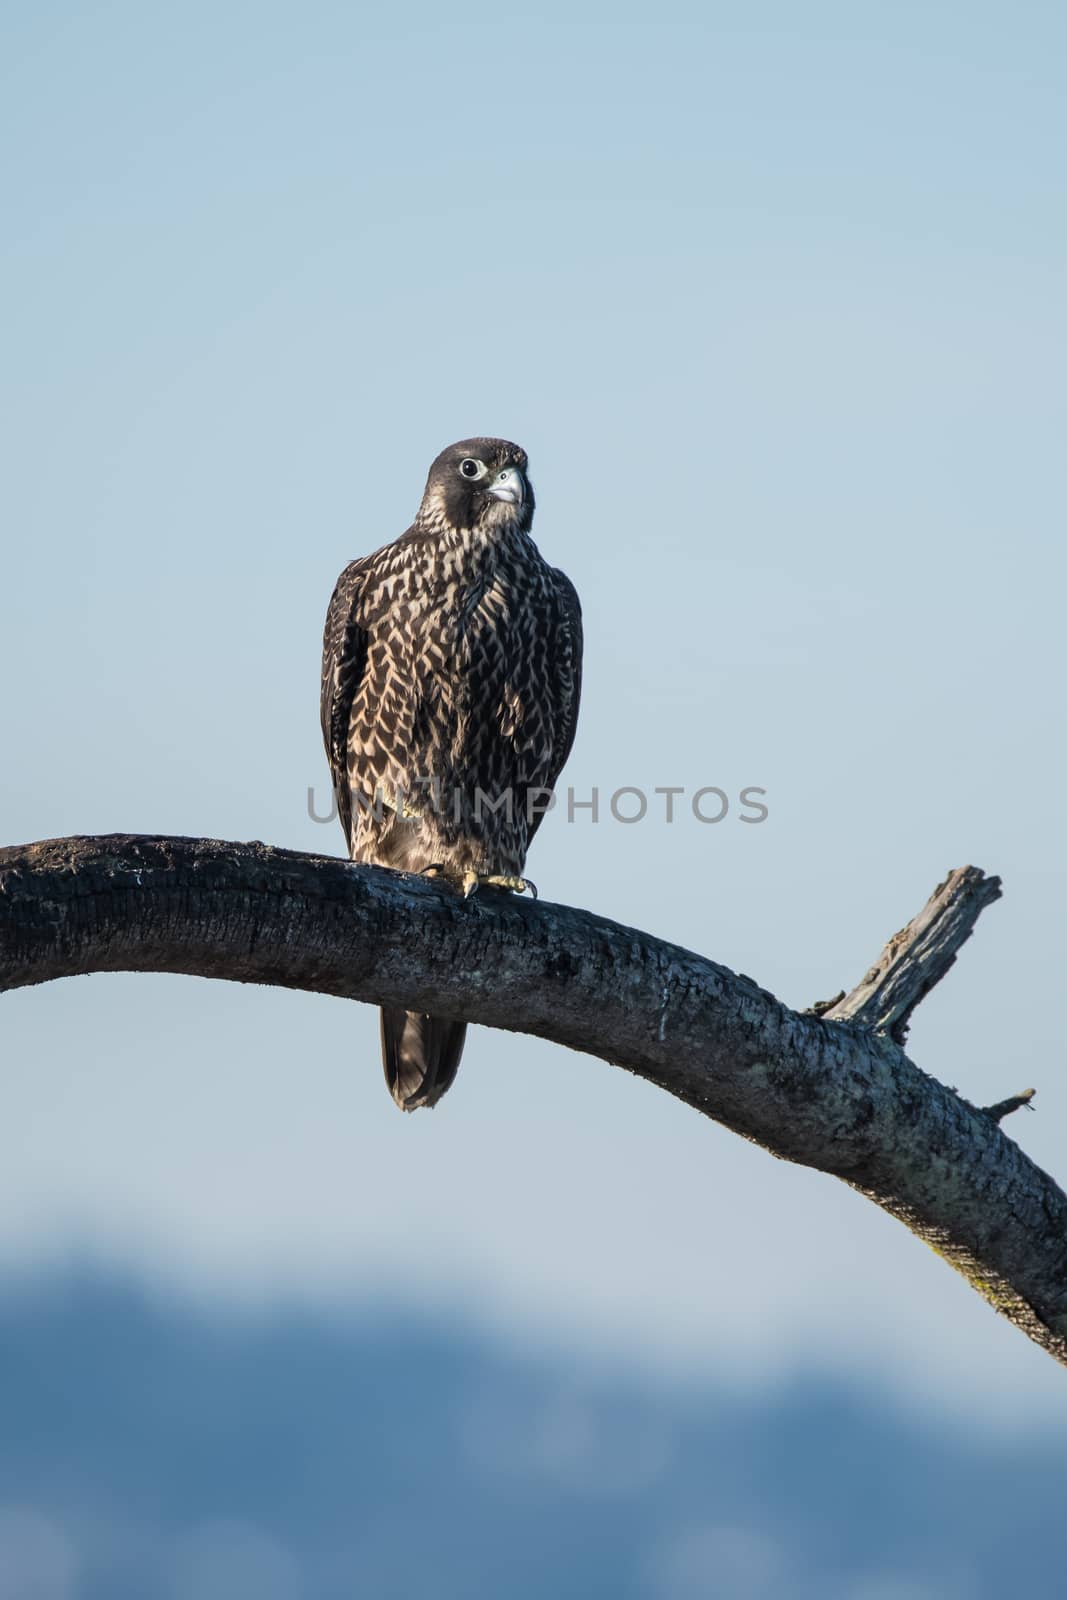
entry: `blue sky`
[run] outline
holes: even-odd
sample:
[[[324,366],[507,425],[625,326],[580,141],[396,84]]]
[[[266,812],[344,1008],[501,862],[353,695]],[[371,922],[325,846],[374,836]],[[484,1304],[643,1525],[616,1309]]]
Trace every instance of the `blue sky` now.
[[[5,7],[0,67],[3,286],[3,773],[3,841],[122,829],[245,838],[341,854],[340,832],[308,818],[307,786],[327,791],[317,723],[318,653],[325,605],[340,566],[405,529],[436,451],[476,431],[517,438],[530,452],[541,549],[576,580],[587,622],[586,701],[568,778],[579,790],[671,784],[767,788],[765,825],[547,820],[528,865],[543,894],[657,931],[744,971],[797,1006],[847,987],[950,867],[968,860],[1003,875],[1007,893],[913,1028],[914,1059],[980,1103],[1036,1083],[1038,1109],[1010,1126],[1035,1159],[1061,1173],[1067,1090],[1060,1064],[1064,347],[1063,14],[1051,5],[865,8],[816,4],[448,19],[417,5],[393,21],[349,6]],[[455,1089],[434,1116],[398,1117],[381,1085],[373,1013],[331,999],[121,975],[5,996],[0,1259],[11,1269],[90,1257],[210,1303],[366,1304],[380,1296],[471,1319],[523,1343],[753,1386],[826,1366],[902,1404],[1005,1429],[1064,1420],[1063,1376],[896,1224],[832,1181],[776,1162],[610,1067],[532,1041],[477,1032]]]

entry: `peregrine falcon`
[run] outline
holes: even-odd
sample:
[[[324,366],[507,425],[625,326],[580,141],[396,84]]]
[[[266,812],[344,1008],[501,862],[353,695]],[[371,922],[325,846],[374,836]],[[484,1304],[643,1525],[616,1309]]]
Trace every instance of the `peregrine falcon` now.
[[[582,627],[578,597],[567,576],[546,564],[530,536],[535,503],[524,450],[505,440],[473,437],[448,447],[433,462],[414,524],[394,542],[347,566],[337,582],[327,614],[323,646],[321,722],[336,800],[351,859],[410,872],[439,874],[466,895],[482,884],[521,891],[527,850],[573,742],[580,694]],[[395,1008],[381,1009],[384,1074],[395,1102],[405,1111],[435,1104],[455,1080],[467,1024]]]

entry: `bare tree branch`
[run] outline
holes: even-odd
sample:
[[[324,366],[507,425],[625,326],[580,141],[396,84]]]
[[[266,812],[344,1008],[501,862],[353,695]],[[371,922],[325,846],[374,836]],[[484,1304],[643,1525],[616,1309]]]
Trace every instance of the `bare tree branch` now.
[[[991,1106],[982,1108],[984,1114],[995,1122],[1001,1121],[1004,1116],[1024,1107],[1032,1110],[1032,1102],[1036,1093],[1035,1089],[1031,1088],[1009,1097]]]
[[[993,1306],[1058,1360],[1067,1365],[1067,1196],[1005,1135],[997,1121],[1024,1096],[983,1111],[915,1067],[895,1041],[917,1003],[950,966],[983,907],[999,895],[999,882],[969,867],[951,875],[848,998],[829,1003],[823,1015],[794,1013],[748,979],[693,953],[582,911],[486,891],[465,902],[442,884],[254,843],[112,836],[55,840],[0,851],[0,990],[103,970],[167,971],[292,987],[431,1012],[543,1037],[625,1067],[782,1158],[830,1172],[881,1205],[946,1258]]]
[[[851,1020],[888,1034],[901,1045],[905,1042],[912,1011],[953,966],[959,950],[970,936],[982,910],[1001,896],[1000,878],[987,876],[979,869],[969,866],[952,871],[935,891],[921,912],[887,942],[882,954],[851,993],[817,1009],[826,1020]]]

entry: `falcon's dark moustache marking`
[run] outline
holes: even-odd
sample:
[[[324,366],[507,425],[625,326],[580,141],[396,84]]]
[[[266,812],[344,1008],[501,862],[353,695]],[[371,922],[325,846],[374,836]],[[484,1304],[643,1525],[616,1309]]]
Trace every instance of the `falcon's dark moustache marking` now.
[[[580,692],[582,632],[578,597],[565,574],[546,565],[530,535],[535,502],[524,450],[505,440],[473,437],[449,447],[433,461],[415,522],[397,541],[349,565],[338,580],[327,615],[323,651],[321,721],[340,816],[352,859],[417,873],[433,866],[458,883],[471,876],[521,878],[529,845],[543,813],[526,805],[527,791],[552,789],[573,743]],[[396,1103],[407,1110],[434,1104],[450,1086],[458,1068],[466,1024],[383,1009],[382,1038],[385,1073]],[[507,794],[515,801],[496,810],[476,798]],[[418,804],[430,783],[440,804]]]

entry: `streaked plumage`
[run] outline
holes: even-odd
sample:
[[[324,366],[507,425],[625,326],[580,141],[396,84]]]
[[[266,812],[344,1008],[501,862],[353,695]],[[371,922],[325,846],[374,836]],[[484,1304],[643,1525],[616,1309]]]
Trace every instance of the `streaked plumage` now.
[[[330,603],[324,636],[321,718],[338,807],[352,859],[414,872],[438,867],[451,879],[522,876],[528,846],[543,813],[529,792],[552,789],[573,742],[579,700],[582,640],[580,607],[570,580],[546,564],[529,535],[535,502],[523,450],[506,441],[478,437],[450,446],[433,463],[415,522],[399,539],[344,569]],[[383,1008],[383,1061],[391,1093],[403,1110],[434,1104],[454,1081],[466,1024]]]

